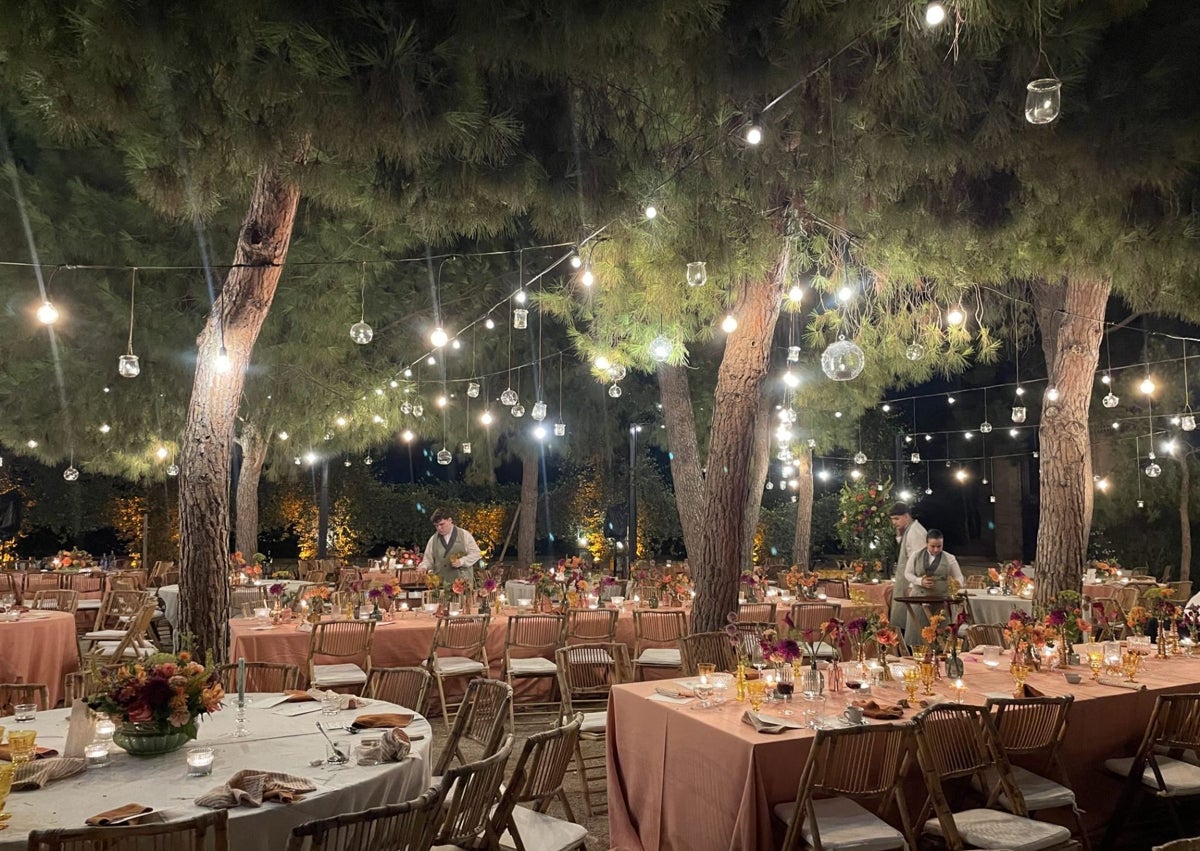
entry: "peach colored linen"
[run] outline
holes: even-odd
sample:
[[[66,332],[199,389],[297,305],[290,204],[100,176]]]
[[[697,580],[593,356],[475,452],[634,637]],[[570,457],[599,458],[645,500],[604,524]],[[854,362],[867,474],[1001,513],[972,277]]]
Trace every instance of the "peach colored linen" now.
[[[775,848],[769,810],[776,804],[793,799],[812,739],[810,731],[787,731],[780,735],[760,735],[739,720],[747,705],[732,701],[724,707],[706,710],[651,701],[654,683],[638,683],[615,687],[609,704],[607,747],[610,845],[623,851],[649,851],[653,849],[726,849],[740,851]],[[1102,769],[1105,758],[1134,754],[1158,694],[1200,691],[1200,658],[1150,659],[1138,677],[1149,689],[1136,692],[1091,683],[1089,673],[1080,685],[1068,685],[1058,672],[1032,673],[1028,682],[1047,695],[1075,694],[1062,755],[1090,832],[1096,838],[1107,822],[1120,794],[1121,784]],[[982,703],[987,694],[1010,694],[1013,686],[1007,670],[989,671],[977,657],[966,656],[967,702]],[[904,694],[896,685],[875,689],[875,697],[893,702]],[[848,694],[829,695],[828,714],[838,714]],[[907,801],[914,817],[924,797],[910,790]],[[1052,810],[1041,817],[1058,819]]]
[[[64,675],[78,670],[78,653],[76,647],[75,619],[71,614],[49,611],[25,613],[18,622],[0,622],[0,682],[44,683],[47,687],[50,707],[54,706],[63,698]]]
[[[882,580],[877,583],[850,582],[850,588],[852,592],[857,591],[862,593],[867,601],[890,609],[893,594],[894,582],[890,580]]]

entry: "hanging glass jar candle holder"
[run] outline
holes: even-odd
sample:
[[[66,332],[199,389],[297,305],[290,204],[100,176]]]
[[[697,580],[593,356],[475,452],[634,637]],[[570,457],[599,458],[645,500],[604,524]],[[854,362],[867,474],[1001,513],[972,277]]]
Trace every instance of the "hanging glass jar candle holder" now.
[[[532,407],[531,414],[532,419],[541,422],[547,417],[547,404],[543,401],[540,400],[535,402]]]
[[[510,388],[506,388],[500,395],[500,400],[503,405],[511,407],[518,402],[518,397],[515,391]]]
[[[528,310],[524,308],[515,308],[513,311],[513,328],[520,330],[528,328]]]
[[[560,422],[556,422],[553,427],[553,431],[554,435],[560,437],[565,436],[566,432],[566,427],[565,423]]]
[[[1027,415],[1027,410],[1025,406],[1012,406],[1011,417],[1013,423],[1025,423]]]
[[[828,378],[837,381],[845,381],[854,379],[861,373],[865,365],[865,356],[863,351],[855,342],[846,340],[843,336],[830,345],[823,353],[821,357],[821,368]]]
[[[612,398],[619,398],[622,394],[622,389],[619,385],[614,383],[609,387],[608,391],[608,395]]]
[[[798,362],[800,358],[801,348],[798,346],[789,346],[787,353],[787,362],[792,363]]]
[[[444,448],[437,453],[436,458],[438,464],[445,466],[450,464],[452,460],[452,454],[448,449]]]
[[[1116,407],[1119,403],[1119,398],[1110,391],[1102,399],[1102,406],[1109,409]]]
[[[467,396],[471,398],[478,398],[480,394],[481,388],[478,382],[472,381],[468,383],[467,390]]]
[[[131,353],[118,356],[118,372],[121,377],[128,378],[136,378],[140,373],[140,365],[138,356]]]
[[[471,442],[463,442],[461,445],[461,450],[464,455],[468,455],[472,454],[472,446]]]
[[[980,424],[979,431],[984,434],[992,433],[993,427],[990,422],[985,420]]]
[[[518,402],[511,407],[510,411],[513,417],[518,418],[523,417],[526,411],[524,406]]]
[[[423,405],[419,403],[414,403],[412,406],[412,414],[416,417],[421,417],[423,414]]]
[[[706,263],[702,261],[696,261],[687,263],[686,274],[686,280],[688,285],[692,287],[698,287],[704,285],[707,280]]]
[[[1190,413],[1181,416],[1180,421],[1180,426],[1183,431],[1193,431],[1196,427],[1196,419],[1194,415]]]
[[[916,464],[921,462],[921,456],[919,452],[913,452],[910,456],[910,463]]]
[[[1061,105],[1061,82],[1055,78],[1043,78],[1034,80],[1027,84],[1027,93],[1025,109],[1025,116],[1028,123],[1039,125],[1051,123],[1058,117]]]

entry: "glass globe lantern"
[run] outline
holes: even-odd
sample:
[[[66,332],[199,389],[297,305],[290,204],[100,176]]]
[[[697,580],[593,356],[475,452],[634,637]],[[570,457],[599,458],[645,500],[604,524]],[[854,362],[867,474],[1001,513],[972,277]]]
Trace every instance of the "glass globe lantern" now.
[[[648,349],[651,359],[659,363],[664,363],[669,359],[673,350],[673,345],[671,340],[664,335],[658,335],[650,344]]]
[[[412,406],[412,414],[416,417],[421,417],[423,414],[423,405],[419,403],[414,403]]]
[[[621,397],[623,390],[619,385],[614,383],[609,387],[608,391],[608,395],[612,398],[617,398]]]
[[[526,411],[524,406],[517,401],[510,409],[511,415],[516,418],[524,417]]]
[[[1180,420],[1180,426],[1183,431],[1193,431],[1196,427],[1196,419],[1194,415],[1189,413],[1182,416]]]
[[[868,459],[865,453],[860,451],[855,454],[853,459],[855,464],[860,466],[866,463]]]
[[[1022,406],[1012,406],[1011,417],[1013,423],[1023,423],[1026,421],[1027,413],[1026,407]]]
[[[373,338],[373,330],[371,326],[364,321],[360,321],[353,324],[350,328],[350,337],[356,344],[363,345],[370,343]]]
[[[979,431],[984,434],[992,433],[993,429],[993,426],[990,422],[985,420],[980,424]]]
[[[507,388],[500,394],[500,400],[503,405],[510,407],[518,403],[518,397],[515,391],[511,388]]]
[[[170,464],[166,470],[166,474],[171,477],[175,477],[179,475],[180,471],[179,465],[174,464]]]
[[[1148,455],[1149,463],[1144,469],[1145,474],[1150,478],[1158,478],[1161,474],[1162,471],[1160,465],[1157,464],[1155,454],[1151,451]]]
[[[1102,406],[1109,409],[1116,407],[1119,403],[1119,397],[1110,392],[1102,398]]]
[[[686,274],[686,280],[688,285],[692,287],[698,287],[704,285],[707,280],[706,263],[703,261],[696,261],[687,263]]]
[[[452,460],[452,454],[448,449],[444,448],[437,453],[436,458],[438,464],[445,466],[450,464]]]
[[[63,475],[64,480],[68,482],[73,482],[78,480],[80,473],[73,465],[64,470]]]
[[[905,352],[906,358],[911,361],[917,361],[923,358],[925,351],[924,345],[914,341],[907,346]]]
[[[478,382],[472,381],[468,383],[467,390],[467,396],[471,398],[478,398],[480,394],[481,388]]]
[[[828,378],[837,381],[845,381],[854,379],[860,375],[865,365],[865,356],[863,351],[856,343],[847,340],[842,336],[837,341],[833,343],[822,353],[821,360],[822,369]]]

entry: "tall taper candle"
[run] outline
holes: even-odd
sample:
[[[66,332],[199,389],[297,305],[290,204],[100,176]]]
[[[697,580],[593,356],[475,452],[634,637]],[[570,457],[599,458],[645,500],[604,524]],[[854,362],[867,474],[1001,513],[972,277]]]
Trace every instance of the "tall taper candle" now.
[[[238,699],[240,702],[245,700],[245,687],[246,665],[244,657],[240,657],[238,661],[237,684]]]

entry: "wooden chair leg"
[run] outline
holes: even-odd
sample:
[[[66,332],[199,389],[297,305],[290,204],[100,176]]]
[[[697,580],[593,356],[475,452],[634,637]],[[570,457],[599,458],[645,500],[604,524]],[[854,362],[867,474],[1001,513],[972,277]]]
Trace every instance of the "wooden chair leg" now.
[[[451,727],[449,719],[448,708],[444,688],[442,676],[439,674],[435,674],[440,700],[441,711],[443,716],[443,721],[448,735],[451,731]]]
[[[591,803],[591,797],[585,759],[583,757],[581,744],[577,742],[575,750],[577,771],[580,778],[584,801],[585,814],[587,818],[593,818],[594,812]]]
[[[1081,812],[1077,807],[1073,807],[1072,810],[1077,829],[1078,836],[1082,847],[1082,851],[1091,851],[1091,844],[1085,827],[1082,820]]]

